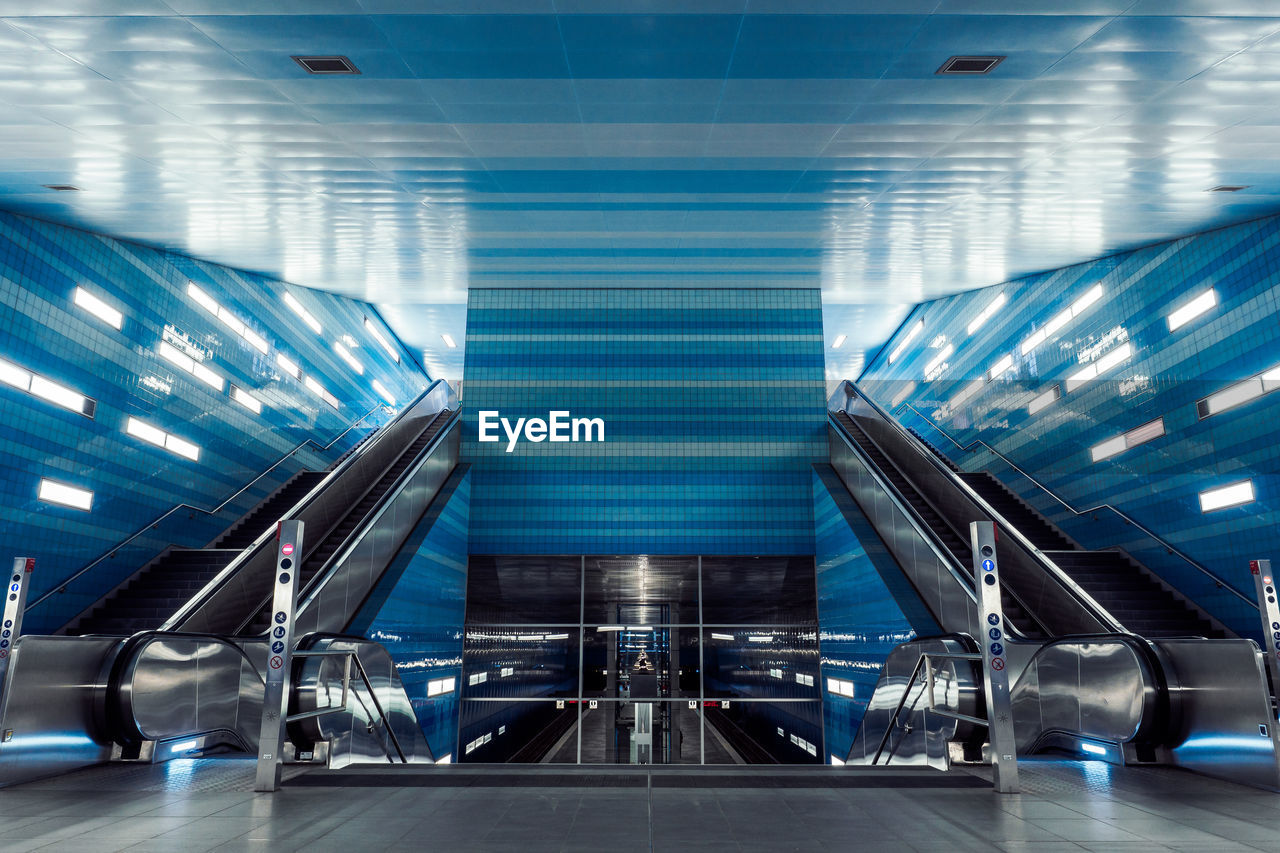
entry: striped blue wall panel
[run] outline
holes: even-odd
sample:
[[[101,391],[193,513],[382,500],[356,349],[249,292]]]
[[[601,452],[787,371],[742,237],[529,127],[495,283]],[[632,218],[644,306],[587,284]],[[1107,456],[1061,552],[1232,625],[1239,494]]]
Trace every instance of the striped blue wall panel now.
[[[812,554],[811,464],[825,458],[824,388],[820,294],[817,290],[474,289],[470,291],[465,371],[463,457],[474,465],[471,553],[504,554],[646,553],[651,554]],[[605,443],[520,443],[508,454],[505,442],[477,442],[477,411],[498,410],[505,418],[546,417],[551,409],[606,421]]]
[[[1256,611],[1176,554],[1178,550],[1252,598],[1247,560],[1280,554],[1280,394],[1267,393],[1202,419],[1196,402],[1280,364],[1280,218],[1271,217],[1179,239],[920,305],[868,367],[861,382],[865,390],[968,470],[987,468],[1088,548],[1123,547],[1236,631],[1259,637]],[[1250,479],[1257,499],[1240,506],[1202,513],[1199,492]],[[1162,418],[1164,434],[1095,461],[1098,445]],[[1172,544],[1173,554],[1105,511],[1074,514],[1029,479],[1033,478],[1078,511],[1110,503]],[[1212,290],[1214,305],[1175,329],[1170,316]],[[969,328],[1001,293],[1007,302],[970,334]],[[924,327],[892,364],[888,357],[918,322]],[[990,371],[1007,356],[1009,369],[992,378]],[[1008,462],[974,443],[985,442]],[[933,361],[938,375],[924,375]]]

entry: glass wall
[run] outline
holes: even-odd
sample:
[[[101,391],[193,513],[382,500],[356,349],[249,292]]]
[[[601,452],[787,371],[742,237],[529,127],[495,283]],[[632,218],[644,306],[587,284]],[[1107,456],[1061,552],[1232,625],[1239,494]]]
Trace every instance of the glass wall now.
[[[820,763],[823,755],[814,557],[530,556],[471,556],[469,566],[458,758],[464,761],[623,764]]]

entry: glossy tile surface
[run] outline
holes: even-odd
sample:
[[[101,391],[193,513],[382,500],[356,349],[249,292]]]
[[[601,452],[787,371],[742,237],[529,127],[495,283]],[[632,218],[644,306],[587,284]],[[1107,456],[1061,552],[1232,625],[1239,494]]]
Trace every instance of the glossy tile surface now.
[[[1272,851],[1280,826],[1272,794],[1177,771],[1035,761],[1020,763],[1024,793],[1000,796],[985,788],[939,788],[927,777],[915,780],[926,787],[839,787],[842,770],[732,770],[599,773],[492,767],[479,773],[504,777],[486,780],[474,770],[439,768],[459,780],[455,786],[405,787],[286,787],[272,795],[251,793],[252,763],[223,761],[212,767],[106,767],[3,791],[0,802],[5,850],[25,851],[130,850],[134,851],[357,850],[418,851],[433,845],[456,851],[732,851],[847,851],[855,838],[859,849],[918,851],[1207,851]]]
[[[239,0],[124,0],[104,10],[88,0],[0,1],[0,206],[185,252],[375,302],[430,363],[462,355],[441,352],[439,306],[462,306],[468,285],[822,286],[829,337],[850,336],[834,372],[847,374],[916,302],[1274,211],[1280,183],[1273,153],[1280,111],[1280,7],[1260,0],[1056,0],[1032,4],[1008,0],[792,1],[619,2],[342,0],[261,4]],[[990,77],[941,79],[933,72],[952,54],[1006,54]],[[308,77],[289,57],[299,53],[349,55],[362,73],[354,77]],[[1239,193],[1206,193],[1220,183],[1248,185]],[[870,322],[853,322],[848,305],[870,310]],[[81,193],[54,193],[42,184],[80,185]]]

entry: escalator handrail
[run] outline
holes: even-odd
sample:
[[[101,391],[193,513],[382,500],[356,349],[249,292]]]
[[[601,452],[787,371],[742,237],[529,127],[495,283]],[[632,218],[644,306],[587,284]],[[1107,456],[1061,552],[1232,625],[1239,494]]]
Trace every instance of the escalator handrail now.
[[[445,381],[439,378],[378,431],[380,435],[360,453],[353,454],[331,471],[290,508],[281,514],[280,518],[292,518],[326,491],[335,481],[343,475],[366,453],[372,451],[392,433],[392,427],[409,416],[420,403],[430,397],[442,383],[448,391],[446,402],[457,399]],[[186,602],[160,626],[160,630],[175,630],[211,596],[220,589],[260,550],[273,540],[276,534],[275,527],[270,527],[262,533],[200,590]]]
[[[102,562],[173,515],[184,511],[213,515],[217,514],[289,459],[310,445],[320,452],[325,452],[374,413],[384,407],[380,402],[355,420],[323,446],[310,437],[302,441],[248,483],[238,489],[214,508],[199,507],[186,503],[179,503],[155,518],[125,539],[117,543],[90,563],[73,573],[27,604],[24,613],[29,612],[35,607],[93,569]]]
[[[460,421],[458,410],[444,409],[450,415],[437,433],[419,454],[415,463],[411,463],[398,477],[366,515],[360,524],[350,533],[339,547],[299,593],[299,600],[296,612],[301,613],[320,593],[349,554],[359,543],[360,538],[369,528],[377,523],[395,497],[434,453],[448,433],[455,429]],[[232,634],[238,636],[251,624],[261,610],[269,604],[271,599],[267,595],[258,608],[254,608]]]
[[[1156,543],[1181,559],[1214,582],[1216,586],[1227,590],[1256,610],[1258,606],[1256,601],[1238,590],[1215,572],[1200,563],[1122,510],[1108,503],[1101,503],[1085,509],[1077,509],[1040,481],[983,440],[976,439],[967,445],[963,445],[941,427],[934,424],[912,405],[903,401],[894,408],[907,408],[927,422],[960,451],[967,453],[980,446],[1001,460],[1072,514],[1078,516],[1088,515],[1101,510],[1109,511],[1127,524],[1140,530]],[[871,399],[863,394],[864,399]]]
[[[866,456],[865,452],[846,432],[841,424],[829,412],[829,423],[835,427],[835,432],[859,458],[880,487],[934,553],[940,563],[944,565],[966,595],[976,606],[977,598],[972,579],[965,574],[950,551],[940,540],[935,532],[919,516],[916,510],[899,493],[895,486],[885,478],[874,463]]]
[[[891,425],[926,462],[945,476],[947,480],[994,521],[1000,530],[1006,534],[1065,590],[1081,604],[1105,627],[1114,633],[1127,633],[1127,629],[1104,607],[1010,523],[954,471],[949,468],[877,403],[859,389],[853,381],[845,380],[853,394],[865,401],[880,418]]]

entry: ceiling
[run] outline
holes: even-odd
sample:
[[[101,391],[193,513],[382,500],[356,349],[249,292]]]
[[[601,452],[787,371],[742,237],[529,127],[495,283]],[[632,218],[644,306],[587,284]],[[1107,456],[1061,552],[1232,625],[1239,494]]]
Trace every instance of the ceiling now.
[[[90,0],[0,0],[0,206],[373,301],[436,375],[461,376],[461,349],[445,350],[440,333],[461,337],[467,286],[822,286],[829,346],[842,333],[849,341],[830,355],[829,372],[850,375],[917,301],[1274,211],[1280,206],[1280,4],[1269,0],[540,0],[111,0],[109,18]],[[1008,55],[987,77],[943,78],[933,72],[954,53]],[[300,53],[349,55],[360,76],[309,77],[289,56]],[[1205,192],[1219,183],[1249,185],[1239,193]],[[82,192],[47,191],[55,183],[74,183]]]

